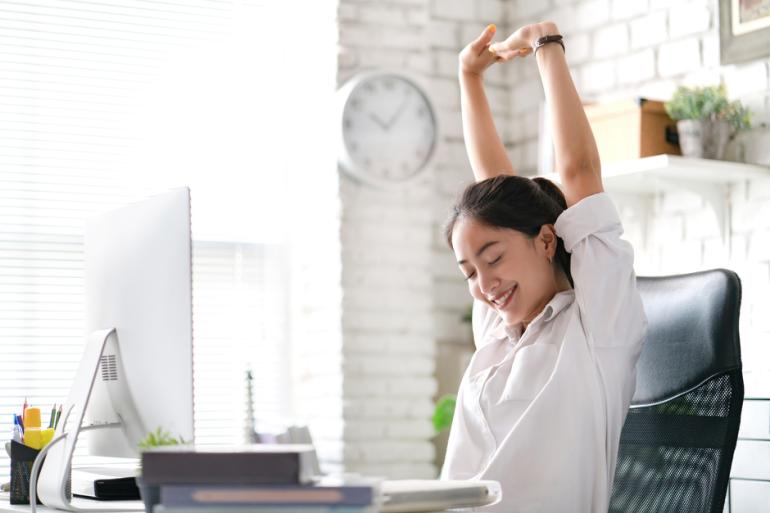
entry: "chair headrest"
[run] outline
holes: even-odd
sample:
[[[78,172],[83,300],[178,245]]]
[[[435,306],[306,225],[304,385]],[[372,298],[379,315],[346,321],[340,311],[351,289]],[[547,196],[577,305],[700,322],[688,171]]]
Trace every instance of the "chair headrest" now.
[[[637,284],[648,320],[648,331],[637,366],[637,384],[632,404],[637,406],[653,404],[667,400],[687,392],[714,375],[741,367],[739,336],[739,315],[741,296],[741,283],[736,273],[722,268],[690,274],[659,277],[638,277]]]

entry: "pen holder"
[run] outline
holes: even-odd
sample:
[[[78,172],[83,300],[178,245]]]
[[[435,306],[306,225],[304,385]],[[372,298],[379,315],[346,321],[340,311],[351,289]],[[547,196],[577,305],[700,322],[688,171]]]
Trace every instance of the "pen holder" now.
[[[10,504],[15,505],[30,505],[30,478],[32,467],[37,456],[40,451],[29,447],[21,443],[15,441],[11,441],[11,449],[10,453],[11,459],[10,467],[11,475]],[[66,490],[67,498],[71,497],[71,479],[68,479]],[[42,504],[38,496],[36,504]]]

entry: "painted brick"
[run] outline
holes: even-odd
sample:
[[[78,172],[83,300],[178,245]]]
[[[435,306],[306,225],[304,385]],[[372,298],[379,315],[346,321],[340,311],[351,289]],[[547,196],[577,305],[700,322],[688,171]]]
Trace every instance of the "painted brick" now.
[[[703,260],[702,264],[704,268],[710,269],[717,268],[729,268],[731,263],[730,246],[724,243],[721,237],[714,238],[703,240]]]
[[[681,84],[690,87],[698,87],[709,86],[721,83],[721,73],[716,69],[700,69],[688,74],[681,80]]]
[[[636,49],[659,44],[668,39],[667,18],[667,11],[656,11],[630,22],[631,47]]]
[[[665,217],[656,217],[650,222],[649,231],[649,237],[654,244],[680,244],[684,239],[685,234],[683,217],[680,215],[670,215]]]
[[[598,30],[594,33],[593,44],[593,53],[595,57],[599,59],[623,54],[628,50],[629,42],[628,28],[626,24],[615,24]]]
[[[685,241],[676,245],[664,245],[660,248],[661,252],[661,271],[666,274],[689,273],[702,268],[702,241]]]
[[[770,262],[770,230],[758,230],[750,234],[748,249],[748,259],[754,262]]]
[[[682,212],[696,210],[702,207],[703,201],[699,195],[691,192],[678,190],[666,193],[661,195],[658,199],[657,212],[663,213]]]
[[[459,34],[459,28],[457,24],[453,22],[444,21],[432,19],[426,27],[426,34],[427,42],[431,47],[444,48],[452,50],[457,52],[461,48]]]
[[[427,26],[431,22],[431,18],[429,10],[423,5],[413,8],[407,8],[405,12],[405,18],[408,25],[423,27]]]
[[[526,0],[509,0],[511,4],[510,7],[510,17],[513,19],[519,20],[535,18],[539,15],[544,13],[549,10],[550,6],[549,0],[536,1]]]
[[[739,98],[752,93],[762,92],[763,93],[767,90],[768,86],[767,67],[765,62],[755,62],[750,64],[725,68],[723,73],[728,94],[731,98]]]
[[[344,29],[340,31],[339,41],[342,46],[353,46],[365,48],[385,49],[389,48],[402,49],[418,49],[424,46],[426,39],[422,31],[411,28],[393,27],[375,25],[341,24],[346,25]]]
[[[415,376],[431,376],[434,372],[435,362],[433,358],[412,356],[405,358],[401,356],[365,355],[346,356],[343,363],[343,370],[346,377],[365,376],[372,379],[385,377],[400,376],[410,380]]]
[[[717,222],[716,216],[710,208],[706,208],[698,211],[690,212],[685,215],[685,235],[687,239],[703,239],[711,237],[719,237],[720,233],[719,226]]]
[[[475,10],[474,3],[463,0],[431,0],[430,6],[433,17],[440,19],[447,19],[463,21],[471,20],[475,18]]]
[[[658,54],[658,72],[663,77],[668,77],[683,74],[698,69],[701,65],[701,57],[699,40],[695,38],[691,38],[671,43],[662,44],[659,49]]]
[[[590,0],[581,2],[577,5],[575,15],[575,24],[578,29],[586,30],[598,27],[609,21],[610,15],[610,4],[609,0]]]
[[[567,55],[568,62],[572,65],[584,62],[591,56],[591,39],[587,32],[581,34],[577,34],[569,38],[569,52]]]
[[[560,33],[568,37],[566,39],[565,45],[569,44],[571,49],[572,42],[571,44],[572,39],[576,34],[581,33],[582,28],[578,24],[576,16],[576,6],[572,5],[566,5],[552,10],[548,14],[549,19],[555,23]]]
[[[430,90],[432,103],[439,107],[445,107],[459,109],[459,86],[456,78],[454,79],[433,78],[430,82]]]
[[[421,356],[430,357],[436,355],[436,347],[430,340],[420,335],[412,334],[400,334],[372,333],[350,330],[345,334],[344,349],[346,356],[367,355],[381,355]]]
[[[720,52],[720,44],[718,35],[714,33],[704,35],[701,39],[701,43],[703,55],[703,65],[708,68],[714,68],[719,66],[721,61]]]
[[[707,7],[696,2],[692,3],[687,3],[679,2],[669,10],[669,33],[672,38],[676,38],[684,36],[708,31],[711,24],[711,12]]]
[[[611,15],[614,20],[623,20],[637,16],[646,13],[648,8],[647,0],[612,0],[611,9]]]
[[[653,49],[647,49],[619,59],[617,63],[617,70],[618,82],[622,84],[629,84],[641,82],[654,78],[655,74],[655,57]]]
[[[541,82],[532,80],[517,84],[512,89],[511,108],[513,114],[521,114],[535,110],[544,97],[544,94]]]
[[[602,62],[594,62],[586,64],[580,68],[580,76],[581,90],[587,93],[591,93],[608,90],[614,87],[616,83],[616,69],[611,61],[604,61]]]
[[[388,26],[403,26],[406,22],[406,9],[402,6],[392,4],[380,3],[373,3],[371,4],[362,4],[358,11],[358,21],[368,24],[374,24]]]
[[[642,97],[652,99],[667,100],[672,96],[678,85],[674,80],[656,80],[651,82],[642,84],[637,87],[637,94]]]
[[[447,108],[443,108],[439,109],[436,109],[435,114],[437,118],[440,129],[440,133],[443,137],[453,139],[460,139],[463,137],[462,126],[462,119],[459,111]]]
[[[510,2],[501,0],[477,0],[477,18],[485,23],[488,19],[490,23],[503,23],[507,18],[507,8]]]

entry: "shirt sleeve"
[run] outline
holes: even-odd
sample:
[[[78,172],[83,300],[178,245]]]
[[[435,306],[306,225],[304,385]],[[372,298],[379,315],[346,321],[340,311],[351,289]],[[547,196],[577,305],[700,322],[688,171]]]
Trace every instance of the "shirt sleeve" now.
[[[617,211],[608,194],[598,193],[585,198],[564,211],[555,222],[556,234],[563,239],[567,252],[571,253],[571,272],[574,283],[575,295],[584,324],[596,346],[620,346],[640,343],[646,328],[646,319],[636,284],[636,278],[633,267],[634,255],[632,246],[621,238],[623,228]]]
[[[477,349],[485,345],[490,341],[492,336],[499,338],[505,336],[504,327],[501,319],[496,312],[480,301],[474,299],[472,310],[472,327],[474,342]]]

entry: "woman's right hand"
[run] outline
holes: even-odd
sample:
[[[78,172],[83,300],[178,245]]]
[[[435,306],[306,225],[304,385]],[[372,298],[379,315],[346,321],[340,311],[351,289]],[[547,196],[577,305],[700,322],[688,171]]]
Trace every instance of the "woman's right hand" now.
[[[486,69],[500,59],[488,50],[496,31],[495,24],[490,24],[484,30],[478,38],[467,45],[459,54],[459,65],[461,74],[481,76]]]

